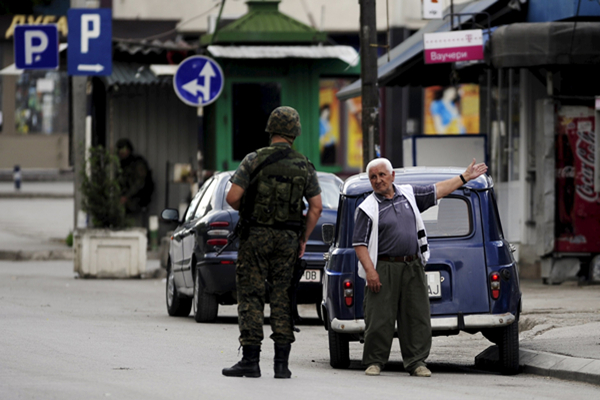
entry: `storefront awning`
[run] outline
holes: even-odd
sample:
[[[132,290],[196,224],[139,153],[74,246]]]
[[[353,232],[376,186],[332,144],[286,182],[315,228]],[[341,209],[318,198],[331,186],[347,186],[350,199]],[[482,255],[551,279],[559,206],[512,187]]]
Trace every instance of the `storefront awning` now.
[[[212,56],[222,58],[245,59],[269,59],[292,58],[307,58],[311,59],[332,58],[336,58],[341,60],[352,66],[358,65],[359,61],[359,55],[353,47],[349,46],[249,46],[221,46],[213,45],[206,48]]]
[[[492,34],[491,43],[491,60],[494,67],[501,68],[558,65],[588,65],[600,63],[600,22],[546,22],[542,23],[516,23],[500,27]]]
[[[389,52],[390,61],[387,54],[378,59],[378,80],[379,86],[421,84],[435,78],[440,73],[447,74],[447,65],[441,64],[428,65],[426,72],[423,57],[423,38],[425,33],[440,32],[446,32],[451,30],[451,24],[450,17],[442,20],[433,20]],[[454,5],[454,12],[466,14],[460,17],[460,24],[469,23],[474,17],[468,13],[477,13],[485,11],[501,0],[482,0]],[[358,80],[344,88],[337,93],[337,97],[341,100],[345,100],[361,95],[362,80]],[[416,66],[421,67],[417,69],[419,81],[412,81],[412,77],[406,76],[409,70],[414,71]],[[454,17],[454,26],[459,26],[459,19]]]

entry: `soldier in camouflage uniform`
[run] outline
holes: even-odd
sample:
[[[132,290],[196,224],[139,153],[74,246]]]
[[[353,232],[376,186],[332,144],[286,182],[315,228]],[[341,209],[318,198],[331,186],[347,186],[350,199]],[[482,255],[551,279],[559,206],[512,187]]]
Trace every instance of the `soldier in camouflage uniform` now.
[[[127,220],[129,225],[140,227],[145,227],[146,220],[144,211],[150,202],[153,189],[153,185],[151,176],[151,172],[147,162],[141,155],[134,154],[132,142],[125,138],[121,138],[116,143],[116,148],[120,161],[121,173],[119,177],[119,183],[121,190],[121,202],[124,206]]]
[[[274,366],[275,378],[291,378],[291,373],[288,367],[289,354],[294,337],[292,325],[291,306],[288,290],[291,284],[294,264],[304,253],[307,239],[314,228],[322,210],[320,188],[314,167],[305,156],[290,147],[301,132],[300,118],[296,110],[290,107],[279,107],[272,112],[267,123],[266,132],[270,133],[270,145],[248,154],[230,180],[233,184],[225,200],[234,208],[238,210],[247,227],[240,235],[240,244],[236,269],[236,278],[240,340],[243,350],[243,359],[231,368],[222,369],[225,376],[260,377],[259,358],[260,348],[263,337],[264,307],[267,287],[265,282],[269,281],[271,314],[270,318],[275,351]],[[303,196],[308,200],[307,217],[303,216]]]

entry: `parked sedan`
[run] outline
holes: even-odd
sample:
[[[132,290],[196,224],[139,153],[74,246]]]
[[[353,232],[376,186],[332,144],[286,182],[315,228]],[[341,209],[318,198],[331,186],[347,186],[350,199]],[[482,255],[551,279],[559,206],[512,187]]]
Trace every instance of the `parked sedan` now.
[[[218,304],[229,305],[236,303],[235,266],[238,244],[238,239],[217,257],[217,251],[227,244],[227,235],[233,230],[239,219],[238,212],[230,207],[225,199],[231,185],[229,180],[234,171],[229,171],[216,174],[205,182],[190,203],[182,219],[176,209],[165,209],[162,214],[163,220],[179,224],[171,237],[167,267],[166,300],[168,315],[173,316],[187,316],[192,309],[196,322],[209,322],[216,319],[218,312]],[[307,268],[297,290],[297,304],[316,304],[318,308],[322,297],[321,281],[325,262],[323,256],[329,247],[322,239],[322,223],[335,223],[342,180],[334,174],[319,172],[317,173],[322,192],[323,212],[307,243],[304,259],[307,263]]]

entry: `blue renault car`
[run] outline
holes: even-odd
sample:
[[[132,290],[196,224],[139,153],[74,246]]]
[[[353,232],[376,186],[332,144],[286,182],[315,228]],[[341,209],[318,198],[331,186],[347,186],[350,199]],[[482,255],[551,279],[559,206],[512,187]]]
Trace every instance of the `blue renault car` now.
[[[459,188],[422,214],[428,236],[431,256],[426,268],[430,299],[432,332],[434,336],[456,335],[461,331],[473,334],[480,332],[489,340],[498,345],[500,367],[503,374],[517,374],[519,366],[518,318],[522,306],[517,264],[512,255],[512,247],[503,236],[491,177],[483,175]],[[331,245],[326,257],[323,284],[322,316],[329,339],[330,363],[333,368],[346,368],[350,365],[349,346],[350,341],[362,341],[365,327],[363,308],[365,281],[358,276],[357,258],[352,245],[355,209],[373,191],[366,172],[347,178],[341,190],[336,223],[323,225],[323,238]],[[395,183],[423,185],[439,182],[461,174],[465,169],[432,167],[395,169]]]

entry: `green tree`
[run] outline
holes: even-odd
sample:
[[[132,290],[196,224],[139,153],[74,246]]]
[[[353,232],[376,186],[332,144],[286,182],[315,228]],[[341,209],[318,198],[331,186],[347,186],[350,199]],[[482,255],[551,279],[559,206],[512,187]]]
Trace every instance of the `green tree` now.
[[[93,227],[99,228],[118,229],[127,227],[124,205],[120,202],[121,191],[118,179],[120,172],[120,166],[118,157],[101,146],[89,148],[88,157],[84,164],[84,167],[81,173],[82,179],[81,187],[82,199],[82,209],[90,215]]]

